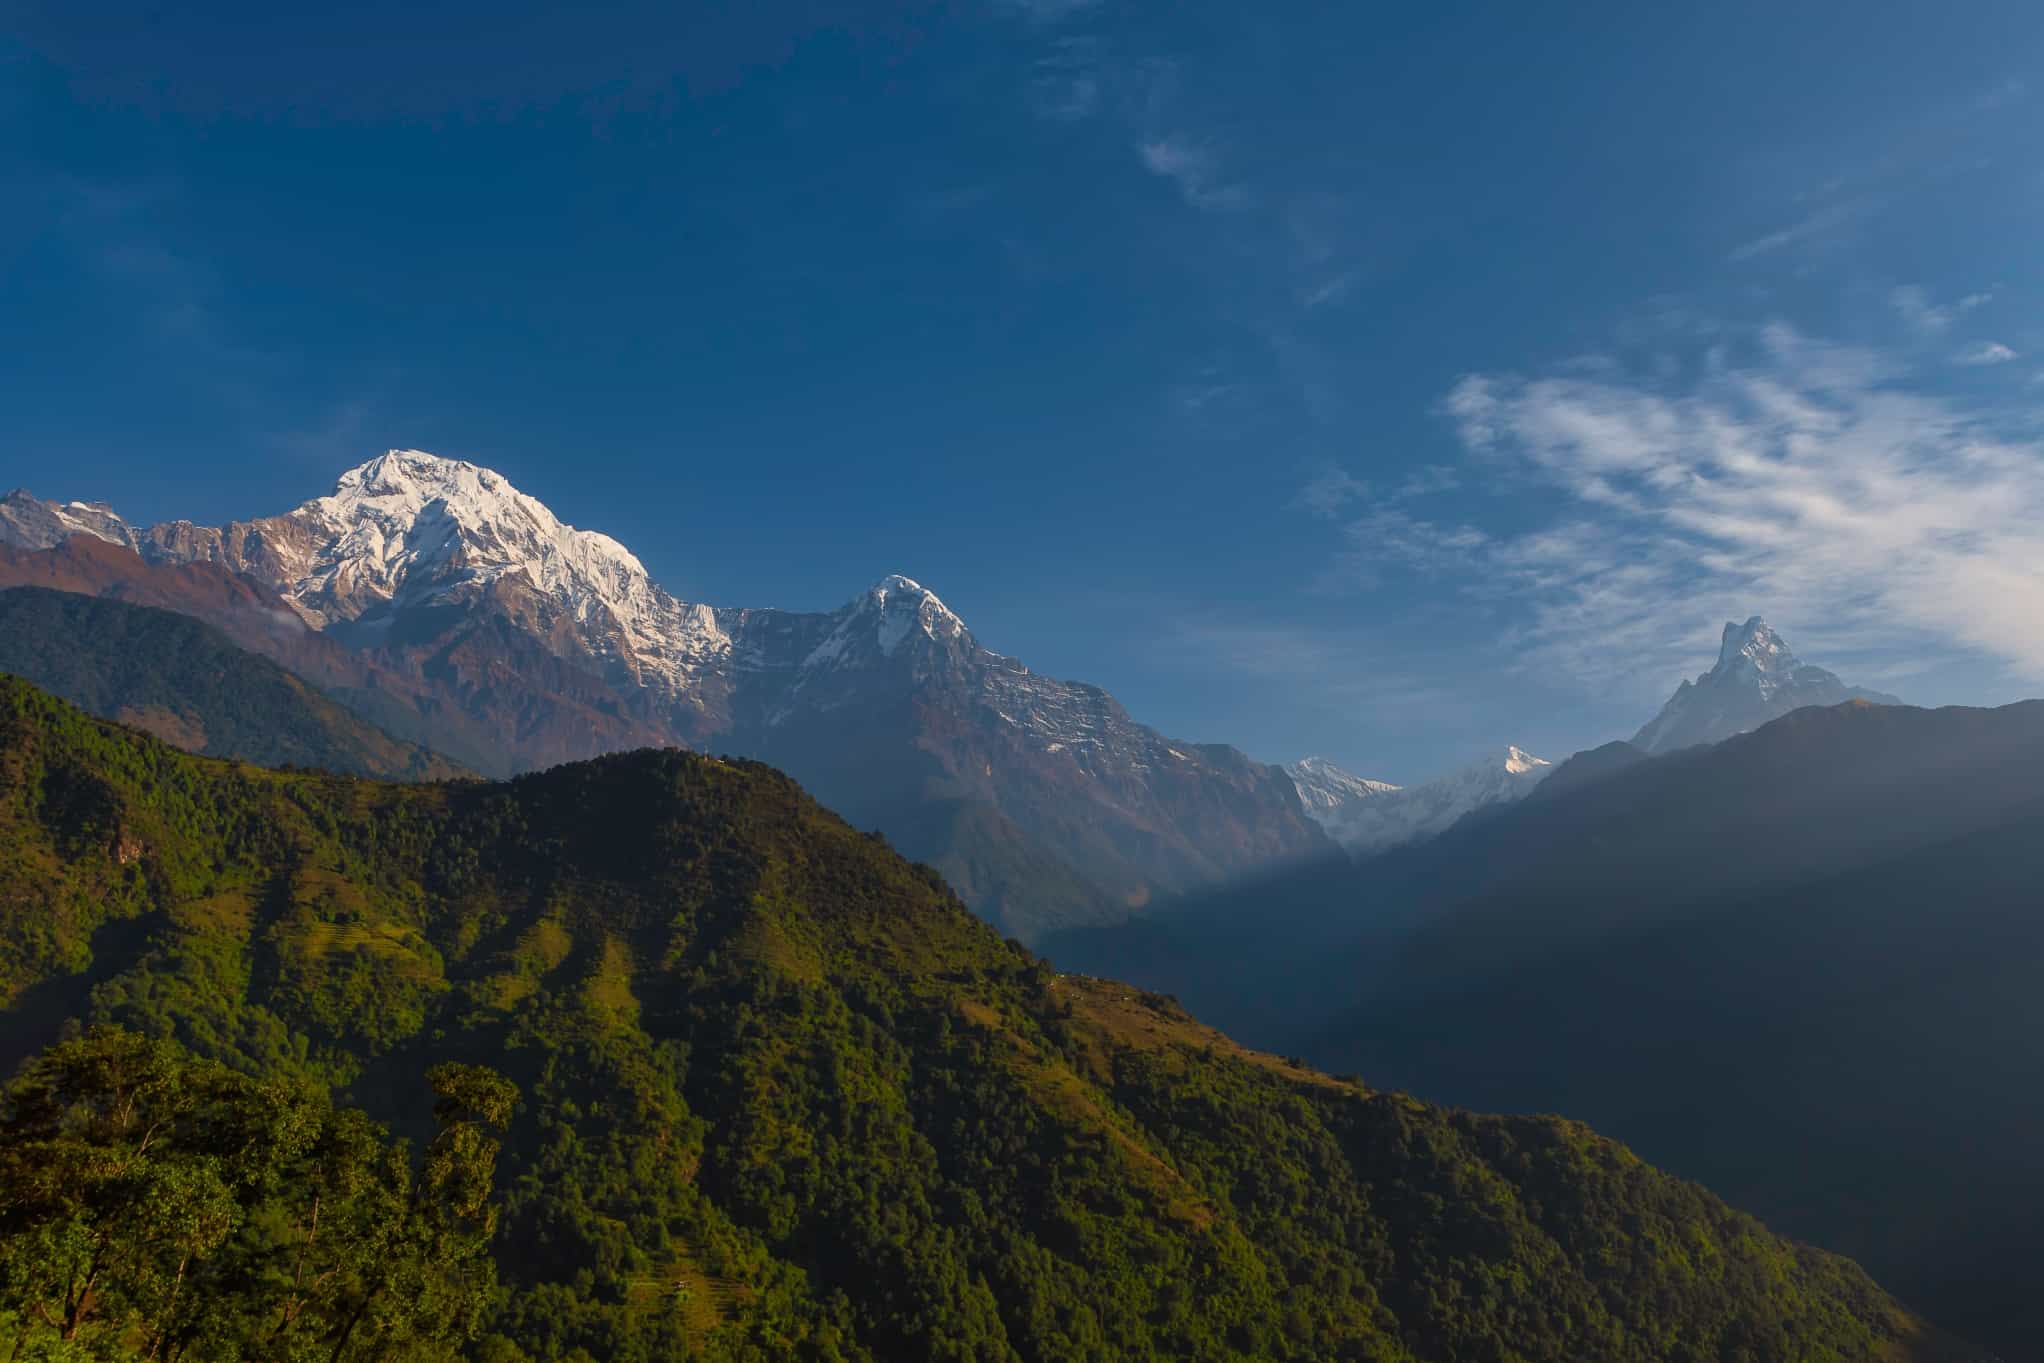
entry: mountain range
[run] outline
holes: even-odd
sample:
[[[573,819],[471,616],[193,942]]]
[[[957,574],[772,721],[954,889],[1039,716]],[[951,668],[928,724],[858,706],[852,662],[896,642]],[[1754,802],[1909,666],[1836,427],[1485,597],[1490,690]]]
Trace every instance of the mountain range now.
[[[1552,764],[1510,745],[1500,759],[1489,759],[1409,789],[1352,774],[1324,757],[1309,757],[1286,766],[1308,815],[1351,854],[1364,857],[1435,838],[1468,816],[1525,798],[1553,772]],[[1723,741],[1806,706],[1829,706],[1852,700],[1899,706],[1900,698],[1844,683],[1833,673],[1801,662],[1785,642],[1760,616],[1725,623],[1717,663],[1693,681],[1683,681],[1655,717],[1640,729],[1626,750],[1651,755]],[[1579,762],[1570,780],[1580,780],[1587,768]]]
[[[1675,1363],[1707,1358],[1972,1363],[1980,1353],[1930,1328],[1844,1259],[1792,1242],[1573,1121],[1449,1110],[1242,1048],[1159,995],[1059,972],[971,916],[937,876],[847,825],[764,765],[664,750],[616,756],[495,783],[388,784],[197,758],[85,715],[16,679],[0,679],[0,1064],[33,1063],[0,1105],[0,1311],[31,1352],[258,1357],[289,1327],[297,1352],[351,1363],[401,1355],[376,1341],[413,1335],[419,1363],[678,1359],[863,1363],[1318,1360]],[[258,1176],[277,1148],[313,1186]],[[433,1231],[441,1197],[460,1213],[455,1240]],[[426,1145],[423,1161],[386,1142],[381,1123]],[[460,1254],[487,1244],[495,1285]],[[406,1313],[413,1299],[445,1304],[425,1325]]]
[[[984,646],[937,595],[905,576],[886,576],[834,613],[808,613],[684,603],[655,584],[637,558],[610,537],[569,526],[493,471],[415,451],[392,451],[342,475],[333,492],[285,514],[209,528],[179,521],[138,528],[101,503],[42,501],[19,491],[0,501],[0,539],[12,547],[0,584],[71,585],[189,612],[296,671],[403,740],[435,736],[440,751],[483,774],[500,775],[632,747],[672,745],[765,758],[795,775],[840,811],[943,869],[982,912],[1025,939],[1071,923],[1117,920],[1163,897],[1326,848],[1287,775],[1225,746],[1174,741],[1137,722],[1102,689],[1048,678]]]
[[[183,521],[134,526],[104,502],[40,500],[20,490],[0,500],[0,583],[86,592],[190,614],[294,673],[399,742],[430,748],[482,775],[505,775],[613,751],[665,745],[759,757],[794,774],[835,808],[941,869],[980,912],[1023,939],[1115,921],[1341,848],[1365,858],[1437,837],[1462,819],[1524,798],[1554,768],[1518,749],[1410,788],[1364,779],[1316,757],[1277,769],[1227,746],[1176,741],[1135,720],[1102,689],[1044,677],[985,646],[936,594],[904,575],[885,576],[833,613],[685,603],[659,586],[629,549],[605,535],[572,527],[492,470],[412,450],[393,450],[343,474],[331,492],[284,514],[210,527]],[[1881,696],[1802,663],[1759,618],[1727,627],[1717,665],[1680,689],[1634,741],[1646,753],[1719,740],[1803,705]]]
[[[1402,787],[1358,777],[1323,758],[1309,758],[1284,768],[1298,789],[1306,812],[1341,846],[1361,857],[1438,836],[1467,816],[1524,798],[1550,773],[1552,764],[1511,745],[1498,757],[1481,761],[1421,785]]]
[[[401,450],[345,474],[333,494],[262,522],[133,527],[103,504],[0,500],[0,668],[198,753],[443,785],[341,788],[335,776],[215,778],[124,732],[84,728],[28,690],[12,692],[14,789],[41,791],[15,843],[116,872],[29,893],[0,945],[11,1062],[83,1019],[151,1029],[246,1071],[317,1074],[392,1121],[434,1047],[500,1057],[511,1042],[487,1001],[541,1007],[540,1029],[585,1007],[639,1023],[627,1042],[574,1032],[581,1065],[605,1047],[709,1046],[794,984],[863,980],[819,1016],[895,995],[863,973],[892,931],[862,918],[847,939],[812,916],[902,880],[880,860],[803,892],[786,880],[839,836],[820,809],[758,842],[798,793],[736,757],[771,761],[932,869],[912,874],[1089,976],[1038,974],[1050,1016],[1085,1016],[1088,1097],[1061,1071],[1024,1083],[1053,1104],[1156,1106],[1126,1075],[1236,1051],[1163,996],[1174,993],[1242,1038],[1458,1104],[1582,1113],[1792,1232],[1864,1260],[1939,1320],[2020,1355],[2044,1343],[2020,1322],[2044,1175],[2021,1138],[2044,1114],[1996,1095],[2044,1080],[2019,1046],[2039,946],[2023,913],[2044,734],[2034,710],[1917,712],[1803,663],[1760,618],[1726,626],[1719,658],[1638,734],[1553,765],[1513,747],[1442,779],[1400,789],[1315,757],[1279,769],[1145,728],[1099,689],[1045,678],[986,648],[931,590],[888,575],[833,613],[713,608],[671,598],[615,540],[571,528],[489,470]],[[770,1229],[782,1205],[733,1173],[673,1231],[632,1242],[580,1226],[589,1262],[638,1266],[544,1330],[606,1357],[638,1326],[597,1306],[673,1272],[699,1282],[712,1303],[666,1323],[694,1347],[762,1301],[894,1357],[910,1346],[892,1305],[820,1305],[757,1276],[776,1255],[815,1283],[879,1249],[815,1202],[843,1195],[834,1175],[807,1185],[802,1237],[850,1237],[817,1261]],[[1947,1357],[1945,1343],[1817,1260],[1795,1260],[1799,1299],[1852,1302],[1825,1327],[1860,1331],[1841,1356]],[[629,867],[658,845],[665,906],[688,876],[737,876],[759,921],[719,919],[656,943]],[[1520,1299],[1512,1330],[1566,1298],[1555,1338],[1620,1358],[1614,1298],[1567,1288]],[[1388,1306],[1413,1357],[1468,1357],[1475,1337],[1430,1306],[1463,1268]],[[527,1236],[558,1245],[615,1167],[644,1162],[601,1125],[615,1149],[581,1171],[577,1204],[512,1199]],[[918,911],[913,969],[953,978],[981,949]],[[731,996],[677,1033],[644,990],[699,990],[707,970]],[[1124,1149],[1134,1164],[1198,1165],[1177,1115]],[[1137,1328],[1119,1332],[1200,1357],[1213,1322]],[[1772,1307],[1743,1289],[1679,1308],[1773,1323]],[[501,864],[480,919],[459,880],[477,856]],[[289,828],[309,813],[316,832],[243,845],[233,820]],[[1076,1339],[1002,1317],[999,1330],[1055,1353]],[[754,1132],[767,1118],[728,1091],[702,1101]],[[511,1253],[515,1290],[547,1291],[551,1269]],[[508,785],[443,784],[468,769],[499,776],[570,764]],[[668,823],[633,822],[671,789],[692,792]],[[1937,1149],[1956,1119],[1968,1134],[1964,1174]],[[1721,1224],[1721,1208],[1657,1203],[1654,1214]],[[592,908],[558,919],[518,908],[588,895]],[[983,1028],[982,991],[938,1008]],[[609,1080],[643,1106],[667,1101],[618,1069]],[[687,749],[592,765],[571,760],[626,748]],[[456,871],[402,869],[421,844]],[[901,1292],[943,1290],[903,1259]],[[533,1345],[530,1320],[502,1324],[507,1349]],[[528,1135],[512,1165],[528,1186],[539,1167]],[[162,815],[203,789],[215,813]],[[1218,1139],[1238,1152],[1262,1139],[1237,1123]],[[1010,1057],[1048,1054],[1026,1026]],[[1132,1131],[1119,1116],[1095,1133],[1113,1146]],[[1827,1356],[1780,1334],[1768,1348]],[[984,1308],[946,1297],[947,1320]],[[1004,1019],[1036,1007],[1001,994]],[[510,1049],[560,1040],[529,1030]],[[544,1098],[586,1112],[587,1094]]]

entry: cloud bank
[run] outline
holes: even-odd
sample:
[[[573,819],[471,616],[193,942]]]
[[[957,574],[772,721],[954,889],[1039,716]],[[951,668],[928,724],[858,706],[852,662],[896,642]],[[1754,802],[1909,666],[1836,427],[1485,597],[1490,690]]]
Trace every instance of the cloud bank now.
[[[1718,355],[1686,381],[1472,374],[1458,382],[1443,403],[1475,474],[1515,493],[1473,524],[1424,516],[1410,497],[1369,502],[1323,477],[1301,503],[1342,525],[1345,572],[1365,575],[1391,567],[1453,577],[1467,594],[1493,601],[1512,623],[1504,640],[1522,664],[1603,685],[1628,675],[1651,687],[1694,667],[1722,620],[1762,611],[1813,654],[1899,676],[1925,655],[1960,649],[1999,660],[2024,680],[2044,679],[2044,448],[2009,412],[1981,413],[1914,385],[1909,374],[1870,351],[1823,344],[1780,325],[1763,330],[1751,361],[1733,365]]]

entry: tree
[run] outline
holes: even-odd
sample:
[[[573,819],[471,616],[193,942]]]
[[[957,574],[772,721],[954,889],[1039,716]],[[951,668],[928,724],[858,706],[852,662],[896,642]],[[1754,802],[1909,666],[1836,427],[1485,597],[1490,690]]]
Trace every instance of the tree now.
[[[487,1245],[494,1223],[490,1194],[498,1142],[490,1130],[507,1121],[517,1093],[508,1082],[478,1067],[444,1066],[431,1074],[440,1129],[416,1172],[405,1146],[357,1111],[336,1108],[314,1087],[258,1080],[186,1056],[176,1045],[112,1028],[98,1028],[33,1060],[0,1102],[0,1318],[9,1333],[7,1359],[282,1360],[445,1359],[474,1335],[495,1286]]]

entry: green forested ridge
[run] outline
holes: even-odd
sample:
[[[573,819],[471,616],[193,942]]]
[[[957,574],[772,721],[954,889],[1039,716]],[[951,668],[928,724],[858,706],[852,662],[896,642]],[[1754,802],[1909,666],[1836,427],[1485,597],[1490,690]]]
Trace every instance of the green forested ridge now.
[[[417,1096],[436,1065],[485,1063],[523,1091],[498,1164],[497,1291],[469,1351],[477,1359],[1012,1359],[1847,1360],[1954,1357],[1849,1263],[1787,1242],[1575,1123],[1446,1111],[1241,1050],[1162,998],[1056,973],[973,918],[936,877],[840,822],[770,768],[666,752],[602,759],[496,785],[390,786],[197,759],[96,721],[17,681],[0,682],[0,1046],[9,1065],[85,1021],[167,1038],[265,1083],[319,1081],[424,1144]]]
[[[112,1028],[97,1028],[38,1057],[0,1099],[0,1331],[9,1360],[151,1359],[228,1363],[243,1359],[453,1360],[494,1302],[491,1177],[498,1144],[490,1129],[502,1124],[516,1095],[502,1079],[476,1067],[443,1064],[431,1073],[440,1128],[418,1165],[358,1111],[332,1108],[324,1092],[298,1081],[255,1079],[213,1063],[192,1061],[175,1044]]]
[[[276,663],[241,649],[222,632],[196,619],[153,607],[37,587],[0,590],[0,672],[13,673],[96,714],[142,728],[187,750],[274,766],[299,765],[375,777],[432,780],[463,775],[461,767],[439,755],[391,737]]]

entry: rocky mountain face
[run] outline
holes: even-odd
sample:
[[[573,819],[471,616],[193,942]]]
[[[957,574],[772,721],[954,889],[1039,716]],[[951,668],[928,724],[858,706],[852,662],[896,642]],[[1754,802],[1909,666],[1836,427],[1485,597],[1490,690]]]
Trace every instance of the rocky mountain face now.
[[[101,504],[43,502],[18,491],[0,502],[0,543],[87,560],[102,588],[175,608],[171,571],[192,596],[217,602],[232,594],[212,573],[292,615],[269,626],[298,655],[315,655],[308,676],[342,698],[366,691],[416,715],[445,715],[463,750],[442,749],[470,767],[499,775],[624,748],[667,744],[763,758],[783,767],[860,825],[876,827],[967,885],[978,908],[1026,939],[1054,926],[1119,917],[1166,896],[1326,847],[1286,774],[1227,747],[1176,742],[1137,722],[1100,688],[1043,677],[984,646],[935,594],[907,577],[887,576],[836,612],[809,613],[685,603],[662,589],[628,549],[606,536],[570,526],[493,471],[415,451],[392,451],[342,475],[333,492],[285,514],[213,528],[178,522],[135,528]],[[57,571],[17,552],[12,572],[25,580]],[[370,717],[408,739],[414,731],[379,712]]]
[[[1743,623],[1726,622],[1716,665],[1692,681],[1683,681],[1662,709],[1632,740],[1633,746],[1651,755],[1718,741],[1752,729],[1804,706],[1831,706],[1855,699],[1890,705],[1903,703],[1896,697],[1849,685],[1827,670],[1800,662],[1784,640],[1756,615]]]
[[[1511,745],[1499,756],[1485,759],[1442,778],[1412,787],[1400,787],[1354,776],[1323,758],[1309,758],[1286,767],[1308,814],[1340,845],[1357,855],[1371,855],[1439,835],[1470,813],[1518,801],[1537,787],[1552,769],[1548,762]]]

